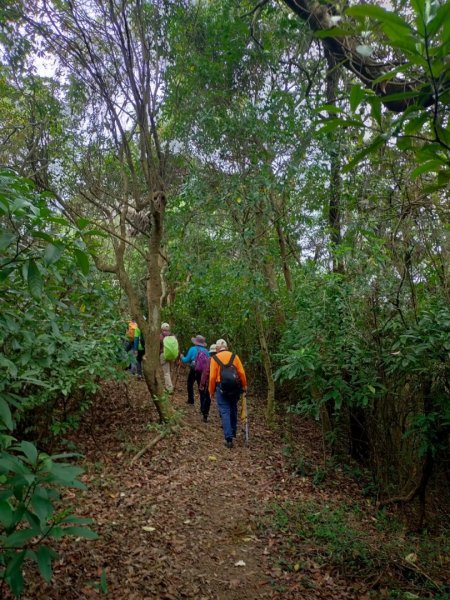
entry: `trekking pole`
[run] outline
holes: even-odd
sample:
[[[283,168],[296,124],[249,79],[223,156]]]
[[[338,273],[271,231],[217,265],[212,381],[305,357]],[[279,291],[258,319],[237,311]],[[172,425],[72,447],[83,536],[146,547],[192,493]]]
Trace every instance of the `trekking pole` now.
[[[245,443],[247,446],[249,442],[249,431],[248,420],[247,401],[246,394],[245,392],[242,394],[241,413],[242,429],[244,433],[244,437]]]

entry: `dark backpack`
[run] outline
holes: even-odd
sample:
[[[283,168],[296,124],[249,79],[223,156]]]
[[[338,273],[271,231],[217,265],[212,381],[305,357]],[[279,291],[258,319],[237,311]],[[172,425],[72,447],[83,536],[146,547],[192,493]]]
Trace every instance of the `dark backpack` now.
[[[236,355],[233,352],[228,363],[224,364],[217,355],[212,356],[213,360],[220,366],[220,383],[223,394],[228,397],[235,397],[240,395],[242,388],[239,376],[236,367],[232,364]]]
[[[199,348],[197,352],[196,356],[194,360],[194,371],[202,373],[207,366],[209,362],[209,356],[206,350],[202,349]]]

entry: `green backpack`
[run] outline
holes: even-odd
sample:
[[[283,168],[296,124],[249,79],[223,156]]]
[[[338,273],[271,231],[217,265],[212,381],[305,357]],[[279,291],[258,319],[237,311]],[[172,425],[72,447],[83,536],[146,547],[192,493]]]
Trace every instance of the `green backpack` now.
[[[163,340],[163,356],[166,361],[173,361],[177,359],[179,354],[179,347],[178,342],[175,336],[171,335],[169,336],[165,336]]]

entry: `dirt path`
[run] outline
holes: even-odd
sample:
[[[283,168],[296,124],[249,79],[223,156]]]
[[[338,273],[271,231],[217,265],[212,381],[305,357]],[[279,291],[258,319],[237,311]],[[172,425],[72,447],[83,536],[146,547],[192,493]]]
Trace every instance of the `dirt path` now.
[[[106,574],[108,597],[122,599],[176,599],[181,598],[231,600],[275,597],[270,583],[267,540],[259,538],[258,523],[266,507],[286,478],[279,442],[255,417],[254,399],[249,398],[249,410],[252,415],[250,447],[245,447],[241,431],[232,450],[225,449],[217,409],[213,402],[209,423],[203,424],[197,401],[194,407],[185,403],[184,384],[181,378],[173,402],[184,415],[185,425],[177,435],[162,440],[131,467],[130,458],[158,432],[148,430],[148,425],[156,422],[156,415],[149,404],[144,383],[134,380],[129,383],[129,400],[121,387],[105,386],[103,402],[97,402],[76,438],[76,444],[85,457],[87,491],[71,495],[73,505],[80,515],[93,517],[100,539],[94,542],[63,540],[58,547],[61,558],[54,563],[55,578],[51,585],[31,583],[31,594],[23,597],[32,599],[75,598],[98,596],[102,571]]]
[[[193,407],[186,404],[184,382],[181,378],[172,402],[182,414],[185,425],[178,434],[165,438],[132,465],[131,458],[158,434],[157,417],[143,382],[132,380],[127,389],[116,384],[105,385],[103,395],[87,414],[69,449],[84,453],[86,491],[66,494],[66,500],[80,516],[92,517],[100,539],[95,541],[67,538],[58,543],[59,558],[54,561],[54,580],[46,585],[31,566],[27,566],[25,600],[71,600],[104,596],[117,600],[240,600],[273,599],[292,600],[365,599],[389,596],[366,595],[366,582],[346,577],[327,560],[323,545],[319,546],[304,536],[300,539],[288,533],[288,527],[274,526],[280,505],[319,506],[308,518],[318,520],[322,508],[326,516],[330,500],[345,508],[349,500],[361,498],[360,487],[335,473],[326,489],[313,484],[312,477],[293,474],[292,463],[288,469],[286,462],[287,447],[280,434],[267,429],[262,418],[263,406],[258,406],[256,398],[249,398],[251,444],[246,448],[240,431],[233,450],[225,449],[217,409],[213,402],[209,423],[202,423],[198,402]],[[315,436],[314,425],[296,422],[295,431],[302,455],[316,469],[322,462],[321,444]],[[365,531],[374,531],[374,519],[369,510],[360,517]],[[345,535],[340,529],[336,534],[335,546],[337,550]]]

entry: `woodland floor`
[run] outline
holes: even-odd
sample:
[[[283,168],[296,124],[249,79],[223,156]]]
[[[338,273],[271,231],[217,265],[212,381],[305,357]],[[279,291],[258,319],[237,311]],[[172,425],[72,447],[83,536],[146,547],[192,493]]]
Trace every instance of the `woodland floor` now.
[[[193,407],[185,403],[184,380],[181,376],[172,401],[184,416],[185,426],[176,434],[163,439],[132,465],[131,458],[159,432],[150,426],[158,421],[144,383],[133,379],[126,385],[107,384],[72,441],[84,456],[86,490],[65,494],[77,514],[92,517],[100,539],[93,541],[66,537],[58,543],[59,558],[54,561],[54,580],[48,585],[28,566],[25,600],[44,600],[102,597],[129,600],[160,599],[232,600],[269,599],[404,598],[434,597],[430,590],[423,595],[391,596],[385,574],[403,567],[376,558],[368,562],[347,572],[327,557],[326,546],[317,546],[289,528],[288,518],[279,506],[342,507],[345,515],[350,500],[368,508],[359,515],[359,524],[372,538],[374,548],[383,545],[383,534],[376,529],[374,511],[362,494],[361,486],[338,469],[329,485],[320,487],[308,471],[308,465],[320,465],[323,460],[320,437],[312,425],[302,421],[296,423],[296,438],[304,459],[300,469],[293,470],[284,433],[266,429],[258,401],[249,397],[250,443],[246,448],[240,431],[233,450],[225,449],[216,406],[212,402],[210,422],[202,423],[198,402]],[[413,561],[403,569],[411,571],[412,591],[434,589]],[[436,585],[446,587],[439,570]],[[319,513],[313,511],[308,517],[310,525]]]

